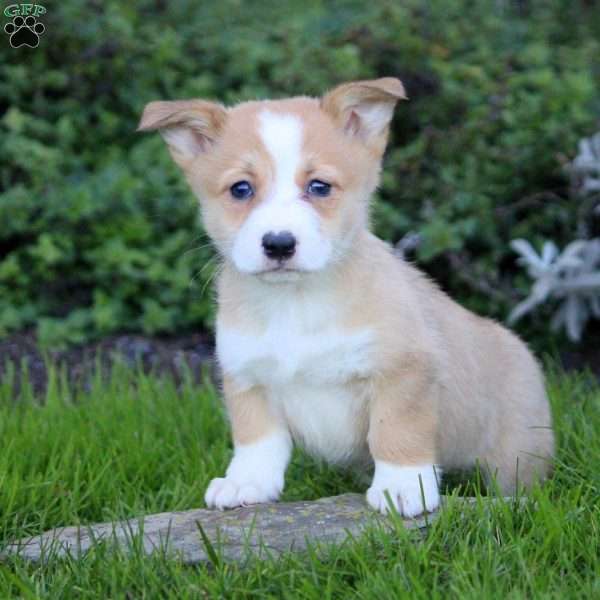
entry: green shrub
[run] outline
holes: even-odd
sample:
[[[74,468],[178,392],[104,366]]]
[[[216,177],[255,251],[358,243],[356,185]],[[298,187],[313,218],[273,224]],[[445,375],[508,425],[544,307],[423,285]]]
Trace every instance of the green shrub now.
[[[10,48],[5,38],[0,58],[0,334],[34,325],[45,344],[68,344],[121,329],[160,333],[210,325],[212,316],[210,284],[216,265],[197,220],[195,203],[158,137],[135,134],[136,123],[147,100],[208,96],[228,101],[302,93],[317,94],[343,80],[389,75],[402,77],[412,100],[397,110],[383,183],[373,211],[378,234],[395,243],[410,231],[421,234],[416,260],[458,299],[485,313],[503,318],[526,282],[515,276],[513,255],[507,243],[511,238],[571,240],[576,211],[570,206],[562,164],[575,153],[577,140],[597,128],[600,100],[598,81],[600,27],[593,2],[495,2],[341,2],[242,3],[237,0],[204,3],[159,1],[83,3],[67,0],[47,7],[46,31],[38,48]]]

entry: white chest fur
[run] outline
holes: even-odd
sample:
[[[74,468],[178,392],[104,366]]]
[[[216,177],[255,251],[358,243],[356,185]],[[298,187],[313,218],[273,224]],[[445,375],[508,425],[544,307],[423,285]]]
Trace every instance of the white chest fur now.
[[[271,314],[266,327],[256,335],[218,326],[217,331],[217,354],[224,373],[232,378],[242,389],[258,385],[263,387],[275,412],[284,419],[295,439],[301,442],[308,450],[333,462],[343,462],[355,456],[366,442],[366,396],[364,383],[359,383],[372,371],[373,361],[374,336],[370,330],[346,331],[336,326],[335,321],[323,312],[323,318],[309,318],[292,305]]]
[[[370,331],[363,331],[345,334],[330,328],[318,333],[308,333],[272,325],[263,333],[258,335],[244,334],[236,331],[218,328],[217,337],[217,351],[220,363],[225,373],[235,378],[239,385],[246,387],[261,385],[268,387],[277,386],[300,381],[315,384],[343,384],[355,378],[366,376],[371,369],[371,360],[372,336]]]

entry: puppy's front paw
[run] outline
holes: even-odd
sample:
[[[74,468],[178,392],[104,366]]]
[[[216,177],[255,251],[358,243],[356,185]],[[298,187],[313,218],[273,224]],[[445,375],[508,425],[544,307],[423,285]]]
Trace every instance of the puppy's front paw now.
[[[404,517],[412,518],[426,511],[432,512],[437,509],[440,503],[440,499],[436,476],[436,471],[432,465],[427,465],[420,467],[402,467],[376,460],[375,474],[372,486],[367,490],[367,501],[375,509],[385,514],[389,511],[388,495],[393,506]]]
[[[205,496],[205,500],[207,507],[221,510],[254,504],[276,501],[281,493],[281,488],[274,485],[268,486],[251,483],[240,483],[229,477],[223,478],[216,478],[212,480],[207,489]]]
[[[245,445],[236,445],[234,455],[224,478],[216,478],[212,480],[205,494],[206,505],[211,508],[223,509],[275,501],[279,498],[284,486],[284,474],[291,452],[291,439],[288,431],[278,431],[254,443]]]

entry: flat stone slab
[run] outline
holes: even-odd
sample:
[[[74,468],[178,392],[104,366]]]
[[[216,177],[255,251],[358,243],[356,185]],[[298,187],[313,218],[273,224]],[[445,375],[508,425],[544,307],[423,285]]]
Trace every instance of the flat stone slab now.
[[[115,546],[126,552],[141,545],[146,554],[157,553],[175,555],[188,565],[211,562],[215,559],[227,561],[242,561],[250,557],[275,556],[284,552],[305,550],[308,544],[315,545],[342,542],[350,537],[356,537],[369,525],[380,523],[385,526],[389,521],[368,507],[362,494],[345,494],[313,501],[264,504],[221,512],[215,510],[199,509],[177,512],[166,512],[118,522],[57,528],[37,536],[20,540],[6,547],[0,558],[15,555],[36,562],[67,556],[80,557],[99,543]],[[414,519],[403,519],[405,527],[413,529],[423,528],[437,517],[437,512]]]

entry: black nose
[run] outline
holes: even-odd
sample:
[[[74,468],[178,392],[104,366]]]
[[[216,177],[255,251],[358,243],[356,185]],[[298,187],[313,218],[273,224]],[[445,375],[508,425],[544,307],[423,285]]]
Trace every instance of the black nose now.
[[[281,231],[283,232],[276,233],[270,232],[264,235],[262,239],[262,244],[265,253],[268,258],[279,260],[289,259],[295,253],[296,240],[292,233],[288,231]]]

